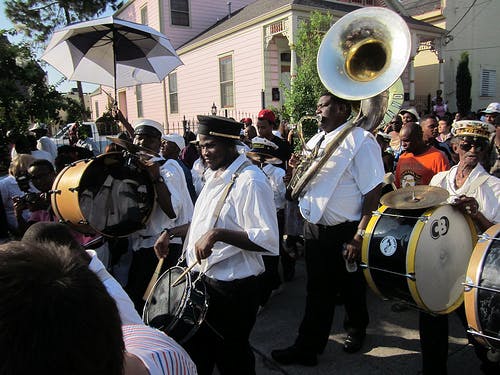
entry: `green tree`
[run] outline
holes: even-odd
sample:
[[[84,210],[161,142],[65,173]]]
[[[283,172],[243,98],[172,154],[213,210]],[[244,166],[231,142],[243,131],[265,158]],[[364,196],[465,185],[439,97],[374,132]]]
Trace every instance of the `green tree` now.
[[[282,115],[285,120],[292,121],[297,121],[303,116],[307,114],[311,115],[315,112],[317,100],[322,93],[326,90],[318,75],[316,61],[318,50],[325,33],[332,24],[333,17],[330,13],[326,14],[314,11],[307,22],[301,22],[298,28],[295,49],[298,59],[297,74],[292,80],[290,89],[284,89],[285,97],[284,109]]]
[[[457,109],[459,113],[463,114],[467,114],[470,112],[472,104],[471,94],[471,90],[472,82],[471,75],[468,67],[469,57],[468,52],[464,52],[461,54],[461,58],[457,68],[456,83],[456,97]]]
[[[54,29],[76,22],[88,20],[103,13],[109,5],[115,10],[123,3],[116,0],[7,0],[5,3],[5,12],[7,16],[18,29],[35,42],[35,45],[46,43],[50,35]],[[81,105],[82,118],[85,116],[85,110],[83,92],[81,82],[77,82],[77,86]]]
[[[26,44],[12,44],[8,41],[5,31],[0,30],[0,125],[3,130],[13,129],[24,130],[30,122],[39,121],[48,122],[58,120],[58,110],[63,107],[64,102],[60,93],[46,83],[45,73],[34,58],[30,49]]]

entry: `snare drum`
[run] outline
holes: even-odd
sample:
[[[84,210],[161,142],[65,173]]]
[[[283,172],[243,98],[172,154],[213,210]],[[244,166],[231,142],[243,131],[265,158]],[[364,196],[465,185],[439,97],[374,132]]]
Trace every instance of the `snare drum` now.
[[[467,266],[476,238],[475,228],[471,220],[449,205],[444,205],[432,208],[409,210],[400,210],[383,206],[372,216],[366,229],[362,247],[362,264],[366,280],[371,289],[384,298],[404,301],[418,308],[437,314],[446,314],[457,308],[463,301],[463,283]]]
[[[162,274],[155,284],[145,304],[143,312],[143,321],[148,325],[163,331],[180,343],[186,342],[197,330],[203,321],[205,317],[208,307],[208,296],[206,292],[204,283],[200,280],[193,282],[189,272],[183,276],[184,268],[176,266],[169,269]],[[181,280],[175,286],[171,286],[182,276]]]
[[[57,217],[81,233],[88,234],[98,233],[105,236],[116,237],[123,237],[145,227],[154,206],[155,196],[154,185],[146,171],[138,167],[134,159],[126,158],[120,152],[102,154],[92,159],[80,160],[69,165],[60,172],[53,183],[51,198],[52,207]]]
[[[475,336],[477,341],[486,346],[492,348],[500,349],[500,224],[496,224],[488,229],[480,238],[475,247],[468,266],[465,287],[464,300],[467,320],[469,327],[469,332]]]

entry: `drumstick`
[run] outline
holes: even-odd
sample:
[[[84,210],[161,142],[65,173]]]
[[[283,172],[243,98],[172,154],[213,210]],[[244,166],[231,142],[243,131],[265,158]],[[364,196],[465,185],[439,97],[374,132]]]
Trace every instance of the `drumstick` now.
[[[161,270],[164,260],[164,258],[160,258],[157,266],[149,283],[145,292],[143,296],[143,300],[146,302],[152,289],[158,279],[159,273],[160,275]]]
[[[183,271],[181,275],[174,281],[171,286],[174,287],[178,285],[176,284],[179,284],[181,280],[186,274],[192,270],[197,263],[195,261],[190,267]]]

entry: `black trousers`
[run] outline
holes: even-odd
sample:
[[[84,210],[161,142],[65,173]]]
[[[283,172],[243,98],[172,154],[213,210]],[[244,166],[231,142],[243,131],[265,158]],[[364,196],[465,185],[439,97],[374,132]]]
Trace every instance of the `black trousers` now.
[[[369,321],[366,300],[366,285],[364,277],[360,268],[355,272],[351,273],[347,272],[344,259],[342,254],[343,244],[349,242],[353,237],[357,229],[358,222],[345,223],[330,227],[311,224],[306,222],[304,227],[305,249],[305,256],[307,275],[307,291],[305,312],[295,344],[304,351],[311,353],[322,353],[327,344],[335,311],[336,300],[335,296],[340,295],[344,302],[346,313],[344,321],[344,327],[349,334],[364,335]]]
[[[419,328],[422,359],[422,363],[423,375],[447,375],[448,346],[448,315],[433,315],[423,312],[419,312]],[[500,368],[499,363],[490,362],[487,357],[487,349],[477,342],[470,334],[468,337],[469,341],[474,347],[476,355],[482,361],[481,369],[484,374],[500,374]],[[468,327],[464,306],[463,304],[455,311],[466,331]]]
[[[211,375],[216,364],[220,375],[255,375],[255,358],[250,346],[249,337],[255,323],[259,300],[259,278],[254,276],[248,278],[227,282],[218,281],[207,277],[203,277],[209,298],[208,312],[204,321],[194,336],[183,345],[197,366],[198,374],[203,375]]]
[[[125,290],[133,302],[136,309],[139,314],[142,315],[144,304],[143,296],[156,268],[158,263],[158,259],[155,254],[154,250],[151,246],[150,248],[142,248],[133,252],[133,256],[129,272],[128,282]],[[169,254],[164,261],[160,274],[169,268],[175,266],[182,250],[182,245],[178,244],[169,244]]]
[[[260,281],[261,287],[260,305],[263,306],[267,303],[273,290],[277,289],[281,284],[281,278],[279,272],[279,262],[282,257],[283,249],[282,241],[283,235],[283,226],[284,220],[283,211],[285,210],[279,210],[277,214],[279,233],[279,256],[262,256],[265,268],[264,273],[259,276],[261,280]]]

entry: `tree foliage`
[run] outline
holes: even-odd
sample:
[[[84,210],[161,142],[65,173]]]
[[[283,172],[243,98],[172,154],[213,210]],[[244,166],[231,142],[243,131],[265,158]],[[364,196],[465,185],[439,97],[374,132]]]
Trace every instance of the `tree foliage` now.
[[[10,44],[3,30],[0,36],[0,126],[5,131],[9,129],[17,129],[21,131],[27,127],[30,122],[40,121],[45,122],[58,120],[58,110],[65,107],[65,100],[58,91],[52,86],[47,85],[44,72],[33,56],[31,51],[26,44]]]
[[[326,89],[321,82],[317,70],[316,61],[318,50],[325,33],[329,28],[333,21],[333,17],[330,13],[326,14],[314,11],[307,22],[301,22],[298,28],[295,49],[298,59],[297,74],[292,80],[290,89],[285,89],[285,98],[284,109],[282,114],[284,119],[289,121],[296,122],[303,116],[308,114],[313,115],[316,109],[316,104],[319,97]]]
[[[464,114],[468,114],[471,110],[472,103],[471,94],[472,78],[468,67],[469,57],[467,52],[463,52],[461,55],[461,58],[457,68],[456,83],[456,95],[457,109],[459,113]]]
[[[5,13],[12,23],[27,36],[37,42],[45,43],[55,28],[67,25],[71,23],[88,20],[103,13],[108,5],[116,9],[123,3],[116,0],[6,0],[5,5]]]

